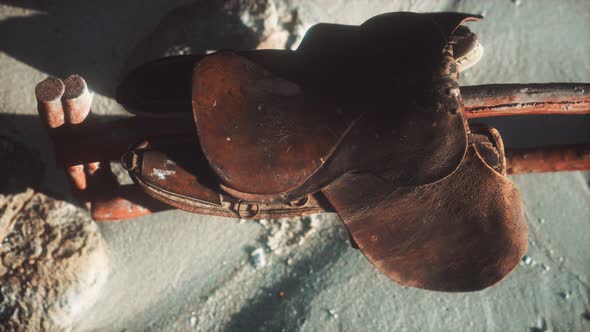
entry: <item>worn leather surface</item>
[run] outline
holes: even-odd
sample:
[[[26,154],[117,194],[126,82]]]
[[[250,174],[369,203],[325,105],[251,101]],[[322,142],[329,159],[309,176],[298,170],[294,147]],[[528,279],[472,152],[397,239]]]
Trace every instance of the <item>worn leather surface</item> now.
[[[357,27],[320,24],[312,29],[298,50],[292,65],[303,65],[300,72],[281,77],[251,60],[249,56],[226,52],[209,55],[196,64],[193,79],[193,109],[202,149],[227,192],[243,199],[266,201],[295,199],[317,191],[323,186],[347,172],[373,170],[401,185],[429,183],[452,172],[462,160],[466,147],[465,119],[460,111],[458,73],[447,37],[461,22],[472,17],[468,15],[450,15],[398,13],[376,17]],[[320,43],[324,40],[333,41],[326,47]],[[413,31],[409,37],[401,27]],[[349,42],[344,44],[343,36],[350,36]]]
[[[425,91],[432,87],[433,75],[437,75],[442,61],[442,51],[448,43],[450,34],[464,21],[477,20],[479,16],[457,13],[423,13],[396,12],[378,15],[357,26],[322,23],[313,26],[306,34],[296,52],[301,55],[304,66],[301,70],[299,82],[308,87],[309,92],[336,97],[351,102],[358,102],[369,105],[378,100],[385,99],[395,103],[417,97],[427,102],[433,102],[432,98],[423,98]]]
[[[379,270],[392,279],[404,285],[442,291],[474,291],[488,287],[500,281],[517,266],[527,247],[527,228],[523,204],[518,190],[512,182],[492,169],[483,161],[472,144],[464,161],[456,171],[442,180],[422,186],[396,188],[388,181],[369,173],[347,174],[322,190],[343,220],[360,250]]]
[[[455,27],[464,21],[480,19],[476,15],[453,13],[431,13],[427,14],[405,13],[388,13],[372,18],[360,26],[320,23],[309,29],[297,51],[275,50],[234,51],[263,66],[274,74],[309,88],[314,87],[318,94],[354,98],[358,96],[366,99],[358,90],[380,81],[388,83],[383,86],[391,89],[391,83],[404,86],[411,84],[420,88],[420,79],[428,79],[434,62],[429,61],[432,56],[438,56],[440,47],[447,42],[446,38]],[[192,68],[206,55],[196,54],[169,57],[150,62],[136,68],[126,75],[116,91],[116,100],[134,114],[157,117],[172,116],[176,113],[188,113],[192,112],[191,103]],[[385,55],[386,65],[373,59]],[[462,56],[462,50],[457,50],[457,56]],[[359,62],[362,57],[372,60]],[[386,95],[390,95],[395,91],[390,89]],[[401,95],[412,90],[407,88]],[[379,84],[373,84],[372,89]]]
[[[201,146],[211,166],[226,187],[245,193],[273,195],[296,188],[328,159],[341,138],[354,122],[354,114],[343,114],[338,105],[321,99],[307,96],[299,85],[276,76],[257,64],[244,57],[231,53],[219,53],[202,59],[195,68],[194,95],[194,112]]]
[[[307,196],[300,200],[272,203],[245,202],[220,192],[218,180],[202,154],[191,154],[185,153],[199,146],[198,142],[192,134],[187,136],[160,136],[148,138],[131,149],[123,158],[123,163],[134,181],[138,185],[150,196],[177,208],[196,213],[246,219],[296,217],[309,214],[334,211],[321,194]]]
[[[459,69],[454,59],[470,49],[449,36],[463,22],[480,18],[472,15],[452,13],[431,14],[391,13],[378,16],[359,26],[321,24],[312,28],[297,51],[276,51],[221,52],[193,59],[176,59],[176,69],[194,64],[192,80],[192,106],[198,137],[176,146],[162,141],[143,151],[134,151],[144,163],[132,172],[135,181],[149,194],[173,206],[197,213],[255,218],[291,216],[335,210],[349,229],[352,239],[367,258],[384,274],[403,285],[443,291],[474,291],[493,285],[508,275],[519,262],[527,248],[527,231],[522,200],[514,184],[505,177],[506,167],[503,144],[496,130],[480,127],[468,128],[462,107],[459,86]],[[171,178],[162,179],[149,168],[174,167]],[[475,41],[475,37],[462,27],[462,40]],[[172,155],[191,155],[184,161]],[[183,89],[182,100],[186,104],[187,94]]]

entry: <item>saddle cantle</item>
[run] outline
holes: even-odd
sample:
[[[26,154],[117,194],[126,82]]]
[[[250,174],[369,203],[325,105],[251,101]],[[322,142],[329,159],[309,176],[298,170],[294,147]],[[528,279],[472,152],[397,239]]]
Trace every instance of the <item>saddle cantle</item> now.
[[[320,24],[310,30],[296,51],[273,50],[238,52],[223,51],[204,56],[175,57],[158,61],[140,68],[124,82],[117,99],[140,116],[185,116],[192,113],[196,126],[195,135],[174,137],[154,136],[132,148],[121,160],[133,178],[148,194],[173,206],[197,213],[250,218],[272,218],[333,211],[339,214],[351,234],[351,239],[374,265],[392,279],[404,285],[443,291],[469,291],[485,288],[501,280],[518,264],[527,247],[527,232],[522,201],[516,187],[505,176],[504,149],[498,133],[490,128],[468,127],[461,104],[458,59],[470,50],[470,46],[456,41],[476,39],[461,23],[480,18],[472,15],[452,13],[429,14],[391,13],[375,17],[359,26]],[[151,100],[139,98],[151,91]]]

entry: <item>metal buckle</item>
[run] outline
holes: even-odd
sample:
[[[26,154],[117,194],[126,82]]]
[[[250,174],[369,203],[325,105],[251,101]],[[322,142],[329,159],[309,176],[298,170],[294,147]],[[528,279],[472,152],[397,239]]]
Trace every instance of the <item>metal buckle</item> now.
[[[245,203],[244,202],[240,200],[237,207],[237,213],[240,218],[245,219],[253,219],[257,216],[258,216],[260,211],[260,207],[258,203]],[[251,215],[244,215],[242,214],[242,210],[241,208],[243,204],[246,204],[248,207],[243,211],[250,211],[249,207],[253,206],[257,206],[256,207],[255,213]]]

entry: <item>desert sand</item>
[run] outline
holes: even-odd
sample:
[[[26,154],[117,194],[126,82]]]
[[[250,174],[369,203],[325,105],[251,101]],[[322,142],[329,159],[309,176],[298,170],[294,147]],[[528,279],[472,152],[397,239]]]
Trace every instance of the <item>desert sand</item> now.
[[[480,292],[449,294],[402,287],[376,271],[358,250],[351,248],[346,229],[335,214],[317,215],[300,219],[244,221],[196,215],[180,211],[165,212],[131,220],[98,224],[108,255],[109,275],[93,306],[76,316],[73,331],[514,331],[590,331],[590,174],[582,172],[512,176],[524,196],[529,228],[529,249],[523,262],[504,282]],[[8,136],[36,150],[47,166],[39,189],[52,197],[71,200],[63,171],[54,167],[51,146],[36,114],[34,86],[48,75],[63,77],[76,73],[84,76],[95,93],[93,112],[107,118],[126,116],[124,109],[113,100],[114,89],[125,72],[141,62],[166,55],[208,51],[222,48],[295,47],[309,26],[321,22],[358,24],[377,14],[390,11],[459,11],[485,15],[485,21],[469,23],[485,49],[482,61],[462,75],[461,85],[495,83],[590,82],[590,1],[519,0],[515,1],[408,1],[276,0],[258,1],[262,7],[247,6],[248,1],[233,1],[243,5],[229,14],[209,13],[199,1],[84,1],[0,0],[0,135]],[[500,129],[507,146],[590,141],[590,118],[581,116],[571,120],[543,117],[528,121],[489,121]],[[246,44],[245,36],[255,36]]]

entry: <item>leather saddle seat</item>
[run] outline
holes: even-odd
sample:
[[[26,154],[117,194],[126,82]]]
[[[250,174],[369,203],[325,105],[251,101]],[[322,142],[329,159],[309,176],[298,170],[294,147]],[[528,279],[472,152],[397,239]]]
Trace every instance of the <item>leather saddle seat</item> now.
[[[194,135],[179,137],[151,137],[148,144],[139,144],[122,158],[133,179],[150,195],[178,208],[200,213],[227,216],[240,216],[241,203],[253,204],[255,212],[244,217],[278,217],[330,211],[337,212],[350,232],[351,239],[376,268],[403,285],[445,291],[469,291],[485,288],[501,280],[518,264],[527,247],[527,232],[522,201],[514,184],[505,177],[506,166],[501,138],[494,129],[467,125],[462,108],[452,34],[464,21],[478,18],[471,15],[450,13],[434,14],[395,13],[378,16],[359,26],[319,25],[311,29],[296,51],[278,51],[220,52],[205,56],[177,57],[141,69],[123,84],[117,99],[141,115],[162,116],[167,112],[160,109],[172,99],[173,114],[193,115],[196,128]],[[191,77],[184,73],[180,82],[166,81],[183,91],[158,87],[167,74],[162,63],[168,63],[171,72],[191,70]],[[169,91],[157,97],[159,107],[146,106],[140,96],[148,91]],[[158,79],[141,81],[142,75]]]
[[[219,177],[225,190],[233,196],[248,200],[268,202],[297,199],[317,191],[343,174],[356,171],[377,171],[398,185],[416,185],[429,182],[447,175],[457,167],[463,158],[466,148],[465,120],[460,110],[458,74],[448,41],[450,34],[464,21],[475,17],[459,15],[448,21],[438,16],[398,13],[394,19],[388,15],[374,18],[359,27],[322,25],[313,28],[298,50],[289,54],[291,72],[273,65],[262,65],[250,57],[226,51],[204,57],[195,65],[192,87],[193,111],[201,146],[211,166]],[[324,34],[334,37],[334,30],[350,38],[323,38]],[[331,45],[321,47],[323,40],[331,40]],[[450,25],[442,27],[436,18]],[[401,26],[413,32],[410,36]]]

